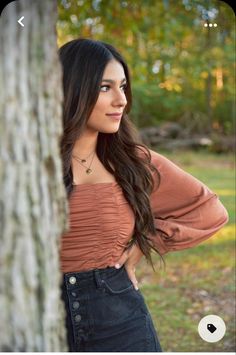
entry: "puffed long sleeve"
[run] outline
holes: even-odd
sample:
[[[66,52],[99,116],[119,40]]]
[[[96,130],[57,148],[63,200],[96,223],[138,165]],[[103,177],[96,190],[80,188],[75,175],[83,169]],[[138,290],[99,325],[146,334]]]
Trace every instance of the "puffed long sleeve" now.
[[[150,150],[152,161],[160,173],[161,181],[158,188],[155,187],[150,197],[151,206],[157,231],[157,235],[150,235],[148,236],[161,255],[174,251],[190,248],[202,242],[212,236],[228,222],[229,218],[227,211],[220,201],[217,195],[201,182],[190,174],[186,172],[162,155]]]

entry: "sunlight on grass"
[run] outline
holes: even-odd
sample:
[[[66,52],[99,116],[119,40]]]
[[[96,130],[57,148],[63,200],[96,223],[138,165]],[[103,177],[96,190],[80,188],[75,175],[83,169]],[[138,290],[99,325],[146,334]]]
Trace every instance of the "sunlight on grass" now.
[[[228,190],[224,189],[217,189],[215,190],[216,194],[223,196],[234,196],[236,195],[235,190],[227,189]]]
[[[223,228],[205,242],[205,243],[210,244],[219,244],[228,240],[229,241],[234,241],[235,239],[235,231],[236,225],[234,224],[230,224],[223,227]]]

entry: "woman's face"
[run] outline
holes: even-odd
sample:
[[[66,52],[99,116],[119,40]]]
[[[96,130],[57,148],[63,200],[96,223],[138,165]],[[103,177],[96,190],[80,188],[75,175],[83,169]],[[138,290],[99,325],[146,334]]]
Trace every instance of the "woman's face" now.
[[[100,91],[99,96],[91,114],[87,122],[87,129],[91,131],[97,131],[103,133],[114,133],[118,131],[123,111],[127,103],[127,102],[124,90],[125,90],[126,82],[125,74],[122,66],[119,62],[115,60],[111,60],[107,65],[104,72],[102,82],[100,87]]]

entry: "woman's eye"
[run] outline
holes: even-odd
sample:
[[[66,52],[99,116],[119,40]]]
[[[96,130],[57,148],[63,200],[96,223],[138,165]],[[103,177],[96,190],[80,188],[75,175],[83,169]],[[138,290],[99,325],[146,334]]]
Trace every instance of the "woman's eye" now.
[[[106,92],[109,88],[109,86],[108,85],[104,85],[100,87],[100,91]]]
[[[100,91],[105,92],[107,92],[110,88],[110,86],[108,85],[104,85],[100,86]],[[125,84],[120,87],[124,92],[127,87],[127,84]]]

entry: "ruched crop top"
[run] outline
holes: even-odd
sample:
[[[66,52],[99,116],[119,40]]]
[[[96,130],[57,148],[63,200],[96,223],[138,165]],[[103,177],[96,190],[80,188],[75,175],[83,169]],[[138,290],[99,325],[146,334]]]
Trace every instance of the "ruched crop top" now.
[[[63,273],[85,271],[97,268],[104,268],[108,266],[114,266],[122,254],[133,233],[135,222],[133,210],[125,198],[122,189],[117,182],[75,185],[69,200],[69,230],[63,234],[61,240],[60,255],[61,269]],[[179,167],[162,155],[150,150],[152,161],[160,173],[161,181],[159,187],[153,191],[149,198],[156,228],[158,234],[148,236],[161,255],[174,251],[190,248],[202,242],[214,234],[228,222],[228,213],[216,194],[200,181]]]

